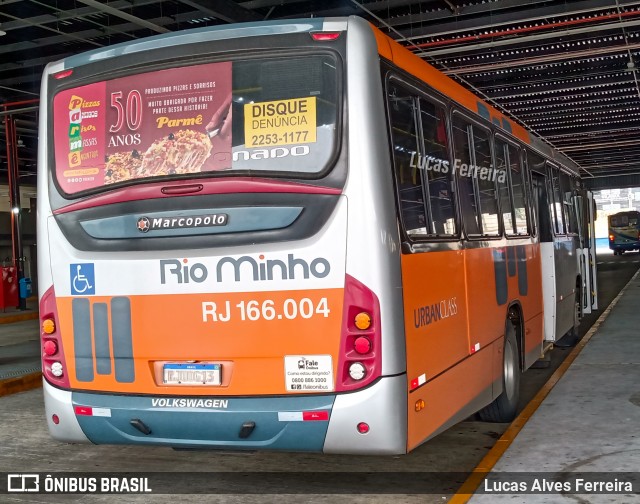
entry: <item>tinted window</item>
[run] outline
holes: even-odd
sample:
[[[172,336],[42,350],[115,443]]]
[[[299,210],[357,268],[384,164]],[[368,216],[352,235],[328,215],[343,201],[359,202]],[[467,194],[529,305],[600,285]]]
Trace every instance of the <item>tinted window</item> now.
[[[419,141],[416,120],[416,101],[411,93],[403,87],[390,82],[388,100],[395,176],[402,223],[407,234],[411,236],[427,236],[427,221],[422,177],[424,172],[420,169],[418,160],[420,155]]]
[[[573,179],[565,172],[560,172],[560,178],[563,200],[563,206],[566,229],[567,233],[578,233],[577,219],[575,209],[573,202],[573,194],[574,186]]]
[[[452,171],[448,153],[446,110],[441,106],[420,95],[417,91],[402,85],[393,79],[388,82],[388,104],[395,176],[401,218],[406,233],[413,238],[423,239],[433,237],[451,236],[457,234],[454,199],[451,189]]]
[[[527,222],[527,213],[526,194],[524,185],[526,178],[524,174],[520,156],[520,150],[509,143],[508,149],[510,169],[511,187],[513,199],[513,204],[515,224],[515,233],[521,235],[529,233]]]
[[[455,218],[455,212],[451,190],[451,169],[447,146],[446,114],[445,109],[423,98],[419,99],[420,120],[423,138],[423,148],[419,161],[420,168],[424,172],[428,189],[427,194],[427,201],[428,213],[431,217],[429,233],[436,235],[452,235],[456,233]]]
[[[502,217],[506,235],[514,235],[514,219],[512,211],[511,193],[508,181],[508,177],[504,176],[499,180],[498,184]],[[507,174],[508,168],[508,152],[506,142],[496,138],[495,146],[496,168],[500,173]]]
[[[453,126],[454,156],[454,168],[457,176],[460,206],[466,235],[477,235],[481,234],[481,227],[479,213],[478,197],[476,193],[476,185],[473,177],[467,176],[469,166],[473,165],[472,158],[472,126],[459,116],[454,115]],[[464,176],[460,176],[460,171],[464,171]]]
[[[272,171],[289,174],[317,174],[326,168],[336,148],[339,104],[337,60],[331,55],[307,55],[303,57],[269,58],[215,62],[150,71],[92,83],[59,91],[53,98],[53,114],[50,126],[54,130],[55,174],[57,184],[65,194],[72,194],[136,180],[152,180],[219,173]]]
[[[459,186],[462,211],[467,235],[496,236],[500,234],[496,185],[499,172],[493,168],[490,132],[476,125],[471,124],[459,116],[455,116],[453,127],[454,131],[454,167]]]
[[[560,173],[558,168],[552,165],[548,164],[552,189],[549,202],[554,230],[557,235],[565,234],[562,203],[563,199],[560,183]]]

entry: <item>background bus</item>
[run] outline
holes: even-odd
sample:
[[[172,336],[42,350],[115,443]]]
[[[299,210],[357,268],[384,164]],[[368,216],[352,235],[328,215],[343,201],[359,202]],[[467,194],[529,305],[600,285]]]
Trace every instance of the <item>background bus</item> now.
[[[614,255],[621,255],[626,251],[640,250],[640,212],[636,211],[625,211],[608,216],[608,226],[609,248],[613,251]]]
[[[55,438],[73,442],[154,444],[176,447],[318,451],[329,453],[405,453],[478,409],[486,420],[509,421],[516,413],[520,375],[556,340],[576,325],[582,306],[580,187],[576,165],[358,17],[233,25],[173,33],[98,50],[48,65],[43,79],[40,121],[38,232],[45,406],[49,430]]]

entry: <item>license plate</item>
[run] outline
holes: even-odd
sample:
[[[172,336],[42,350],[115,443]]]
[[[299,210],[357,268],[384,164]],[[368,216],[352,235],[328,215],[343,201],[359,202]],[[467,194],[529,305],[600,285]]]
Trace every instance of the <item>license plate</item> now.
[[[172,363],[170,364],[164,364],[163,371],[163,383],[166,385],[221,385],[221,365],[209,363]]]

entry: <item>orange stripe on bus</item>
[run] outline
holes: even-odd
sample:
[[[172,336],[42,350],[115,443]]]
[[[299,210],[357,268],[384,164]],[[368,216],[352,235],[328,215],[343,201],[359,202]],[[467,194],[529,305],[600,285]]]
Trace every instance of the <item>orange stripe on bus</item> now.
[[[340,338],[326,335],[341,335],[342,323],[343,288],[318,290],[197,294],[147,295],[130,296],[132,341],[135,371],[135,381],[128,383],[117,381],[114,371],[109,374],[93,373],[91,381],[80,381],[76,378],[72,300],[80,298],[57,297],[60,327],[71,388],[129,393],[196,395],[201,394],[234,395],[286,394],[284,355],[331,355],[334,380],[337,375],[337,367]],[[186,386],[164,386],[160,375],[163,361],[184,362],[191,360],[223,363],[222,386],[210,387]],[[228,321],[212,321],[212,317],[203,313],[203,303],[216,303],[221,320],[229,309],[231,314]],[[272,301],[276,313],[273,320],[267,320],[256,306],[262,306],[266,300]],[[303,299],[309,299],[314,310],[312,317],[303,317],[299,311]],[[113,298],[101,296],[87,298],[92,305],[110,303]],[[326,299],[327,316],[315,311],[322,299]],[[109,355],[112,360],[118,353],[111,334]],[[297,302],[297,317],[288,317],[283,310],[286,303],[291,315]],[[95,326],[91,309],[91,338],[95,341]],[[240,319],[240,304],[244,304],[245,320]],[[113,322],[109,313],[108,327],[113,331]],[[259,314],[259,320],[251,320],[247,317]],[[249,301],[253,301],[251,311],[247,308]],[[98,371],[94,356],[93,367]]]

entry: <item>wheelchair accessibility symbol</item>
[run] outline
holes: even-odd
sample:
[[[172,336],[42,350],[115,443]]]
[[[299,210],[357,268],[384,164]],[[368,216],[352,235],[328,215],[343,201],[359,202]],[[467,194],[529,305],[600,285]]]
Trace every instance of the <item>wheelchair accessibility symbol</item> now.
[[[71,295],[95,295],[95,288],[94,263],[85,263],[83,264],[70,264]]]

